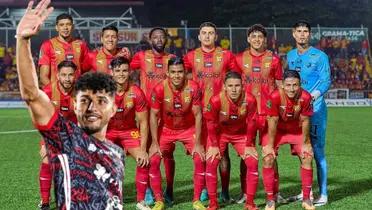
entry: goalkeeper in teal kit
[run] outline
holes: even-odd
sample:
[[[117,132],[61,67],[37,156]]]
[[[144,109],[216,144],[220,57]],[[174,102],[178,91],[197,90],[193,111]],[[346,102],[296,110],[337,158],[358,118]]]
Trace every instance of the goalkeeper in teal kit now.
[[[289,70],[296,70],[300,73],[301,79],[301,84],[304,89],[310,93],[313,99],[313,107],[314,113],[311,119],[311,142],[312,144],[317,167],[317,175],[320,193],[320,197],[314,201],[315,206],[321,206],[326,204],[328,200],[327,189],[327,166],[324,149],[327,119],[327,110],[325,101],[323,96],[329,89],[331,84],[329,60],[327,55],[323,52],[309,45],[311,30],[310,24],[305,21],[298,21],[293,27],[293,36],[296,42],[296,48],[287,53],[287,59]]]

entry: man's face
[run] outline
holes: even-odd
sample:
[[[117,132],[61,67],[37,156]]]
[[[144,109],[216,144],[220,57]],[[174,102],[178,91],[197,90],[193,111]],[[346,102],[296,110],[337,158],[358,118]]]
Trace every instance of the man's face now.
[[[171,65],[169,66],[167,75],[171,82],[175,87],[180,87],[183,85],[185,78],[185,72],[184,67],[182,64],[179,64],[175,65]]]
[[[101,37],[101,41],[104,49],[108,50],[106,51],[111,51],[116,49],[118,41],[118,35],[116,31],[112,30],[105,30],[102,35]]]
[[[67,90],[71,88],[74,83],[75,79],[75,72],[73,68],[69,67],[62,67],[59,71],[57,75],[57,79],[62,87],[63,89]]]
[[[121,85],[128,81],[129,77],[129,65],[127,64],[120,64],[122,65],[113,68],[113,78],[116,83],[120,85]]]
[[[240,97],[242,92],[242,80],[240,79],[234,78],[230,78],[225,81],[224,88],[226,92],[228,97],[233,101],[237,101]]]
[[[217,40],[217,36],[216,32],[214,28],[209,26],[204,26],[206,27],[202,27],[199,32],[198,38],[201,43],[202,46],[209,47],[214,47]]]
[[[83,91],[78,91],[76,94],[74,110],[78,120],[78,122],[81,128],[90,135],[99,132],[106,127],[111,117],[115,114],[116,108],[114,101],[114,96],[110,95],[103,90],[95,93],[91,90],[85,90]]]
[[[70,38],[72,36],[72,32],[74,27],[72,21],[69,19],[62,19],[58,21],[56,25],[56,30],[61,37],[65,39]]]
[[[152,48],[156,50],[156,51],[160,53],[163,52],[166,44],[166,34],[161,30],[155,30],[151,35],[150,40]]]
[[[265,49],[266,43],[266,38],[262,32],[258,31],[253,31],[252,34],[251,32],[247,38],[248,43],[249,43],[251,48],[258,51]]]
[[[283,80],[283,85],[284,91],[287,96],[292,99],[292,98],[296,97],[300,90],[300,80],[298,78],[290,77]]]
[[[309,43],[310,39],[310,34],[311,36],[310,30],[306,27],[304,26],[300,26],[292,30],[292,34],[297,44],[302,45],[307,45]]]

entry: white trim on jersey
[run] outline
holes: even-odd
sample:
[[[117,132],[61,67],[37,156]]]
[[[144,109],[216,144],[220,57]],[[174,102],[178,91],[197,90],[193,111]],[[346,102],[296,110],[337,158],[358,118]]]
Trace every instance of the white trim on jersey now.
[[[64,180],[63,183],[64,187],[65,199],[66,210],[70,210],[71,208],[71,184],[70,171],[69,167],[68,158],[66,154],[59,154],[58,157],[61,163],[62,168],[64,176]]]

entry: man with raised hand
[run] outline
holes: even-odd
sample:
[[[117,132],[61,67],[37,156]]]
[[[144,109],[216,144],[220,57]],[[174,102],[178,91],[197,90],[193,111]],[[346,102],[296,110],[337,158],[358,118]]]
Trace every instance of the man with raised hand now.
[[[48,8],[51,0],[41,0],[33,10],[33,1],[29,2],[28,6],[17,27],[16,36],[17,52],[16,56],[21,95],[27,104],[32,121],[43,137],[47,150],[55,185],[56,204],[58,209],[82,209],[93,210],[112,209],[119,210],[123,209],[122,202],[122,181],[124,177],[124,155],[122,149],[105,139],[107,126],[110,119],[115,113],[116,109],[114,101],[114,96],[116,89],[115,83],[109,75],[98,73],[88,73],[79,78],[74,87],[74,110],[78,121],[78,125],[62,116],[55,108],[52,102],[44,92],[39,89],[36,69],[32,59],[30,38],[38,33],[42,24],[54,8]]]

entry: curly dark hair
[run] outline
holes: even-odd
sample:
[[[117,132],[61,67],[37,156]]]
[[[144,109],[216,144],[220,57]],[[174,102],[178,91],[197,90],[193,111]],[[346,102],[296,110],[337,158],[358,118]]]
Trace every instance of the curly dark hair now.
[[[267,37],[267,32],[264,26],[260,24],[256,24],[252,25],[249,29],[248,27],[247,33],[247,35],[248,37],[251,33],[256,32],[260,32],[265,36],[263,37]]]
[[[105,74],[107,73],[95,72],[87,72],[80,77],[75,84],[74,89],[74,91],[75,97],[78,91],[92,90],[94,92],[92,93],[97,93],[99,91],[106,90],[104,91],[110,95],[110,96],[114,96],[115,93],[117,89],[116,84],[111,75]]]

